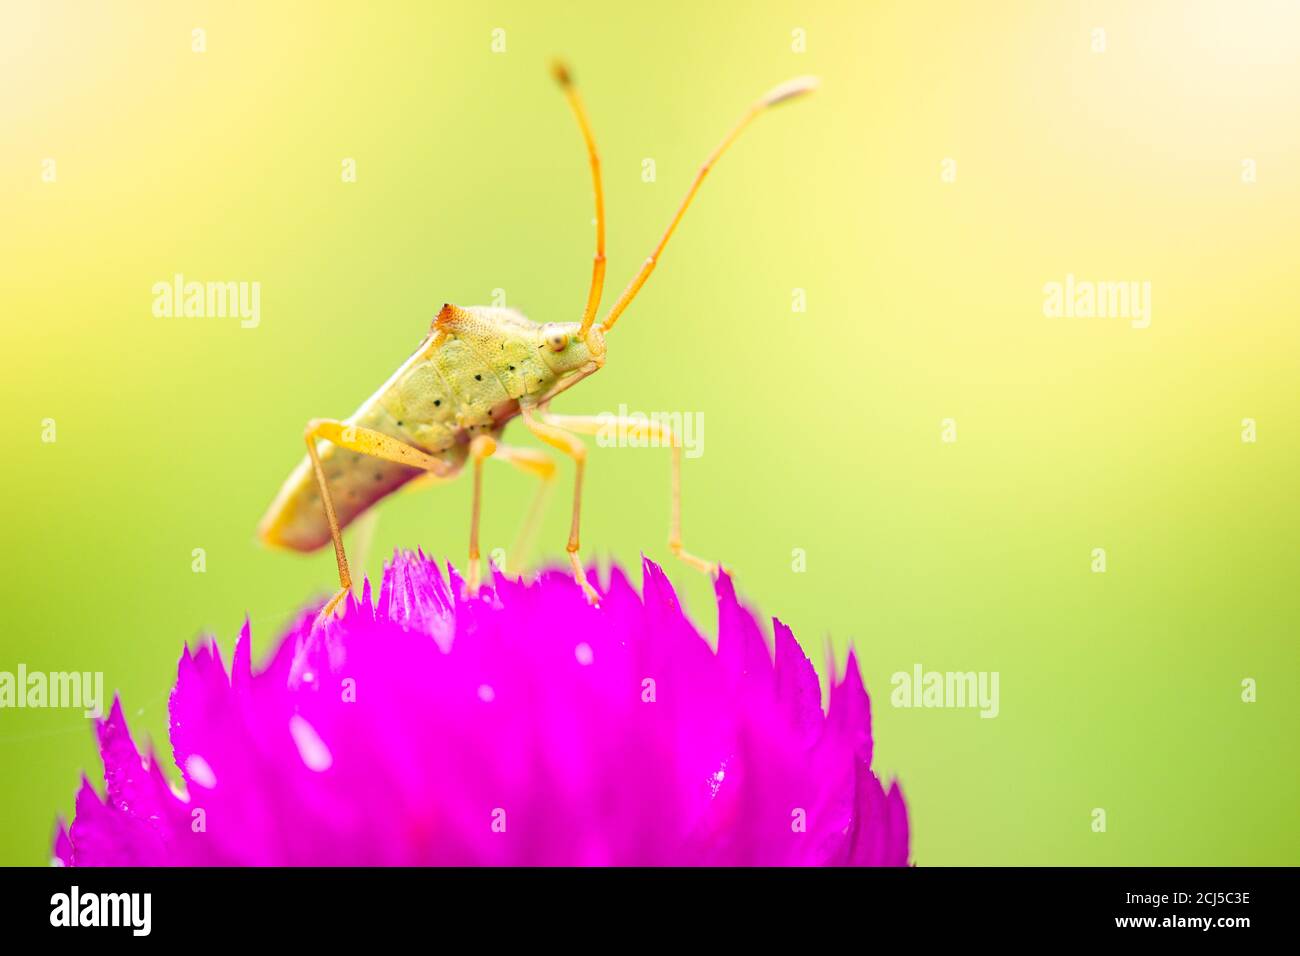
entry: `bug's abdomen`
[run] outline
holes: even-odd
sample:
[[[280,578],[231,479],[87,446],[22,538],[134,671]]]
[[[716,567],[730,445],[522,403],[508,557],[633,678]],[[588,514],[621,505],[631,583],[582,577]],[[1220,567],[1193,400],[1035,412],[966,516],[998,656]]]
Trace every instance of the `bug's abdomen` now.
[[[317,448],[340,527],[344,528],[368,508],[424,473],[419,469],[352,451],[322,440]],[[330,542],[330,532],[310,458],[305,456],[287,480],[259,526],[259,536],[270,545],[311,552]],[[391,394],[399,389],[391,389],[367,402],[348,422],[389,435],[435,455],[453,470],[458,470],[466,458],[466,447],[456,441],[455,430],[433,422],[394,417],[391,406],[403,415],[400,396]]]
[[[537,357],[532,325],[522,333],[507,336],[491,325],[488,333],[471,335],[465,328],[449,329],[427,340],[347,422],[387,434],[440,459],[454,473],[465,464],[469,442],[480,434],[498,434],[506,422],[518,412],[518,398],[543,391],[554,379],[550,369]],[[322,441],[317,447],[340,527],[345,527],[365,510],[423,473],[418,469],[350,451]],[[330,542],[329,527],[310,460],[305,456],[282,488],[259,527],[259,536],[268,544],[304,551],[313,551]]]

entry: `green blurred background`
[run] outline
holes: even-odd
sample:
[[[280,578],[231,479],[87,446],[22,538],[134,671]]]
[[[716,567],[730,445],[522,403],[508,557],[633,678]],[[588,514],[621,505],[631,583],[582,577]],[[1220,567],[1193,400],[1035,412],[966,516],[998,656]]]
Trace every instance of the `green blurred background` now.
[[[228,652],[245,613],[263,655],[297,605],[333,587],[333,557],[270,553],[254,543],[254,525],[300,452],[305,419],[349,414],[412,350],[441,302],[488,303],[495,289],[536,320],[576,320],[584,300],[591,252],[590,187],[577,131],[545,68],[556,52],[570,59],[591,112],[606,171],[611,302],[655,241],[703,156],[751,98],[791,74],[818,73],[824,89],[761,120],[715,171],[646,290],[611,337],[608,368],[558,402],[556,411],[702,411],[705,455],[685,465],[686,545],[729,565],[752,604],[789,622],[820,667],[824,642],[856,645],[875,708],[879,771],[903,781],[919,864],[1300,864],[1297,537],[1300,155],[1300,13],[1295,4],[1151,2],[608,4],[6,3],[0,21],[0,345],[4,358],[1,670],[103,670],[136,729],[166,746],[166,699],[182,642],[210,631]],[[45,863],[55,814],[70,811],[81,768],[98,773],[90,724],[73,711],[0,710],[0,864]],[[583,529],[590,558],[668,561],[667,464],[662,450],[594,450]],[[463,563],[470,487],[464,482],[386,502],[366,570],[375,575],[394,546],[416,546]],[[1000,672],[1000,715],[889,707],[890,675],[914,668]],[[192,279],[261,282],[261,323],[152,317],[152,284],[179,272]],[[1045,319],[1042,288],[1065,277],[1152,282],[1153,322]],[[486,473],[486,546],[506,546],[532,490],[530,479],[497,467]],[[566,464],[533,560],[562,558],[570,467]],[[669,565],[694,615],[712,631],[712,598],[703,578]],[[1091,572],[1093,548],[1107,549],[1107,573]],[[1258,442],[1242,443],[1242,419],[1257,421]],[[1107,832],[1092,832],[1092,808],[1107,810]],[[193,548],[206,549],[207,573],[191,571]],[[341,182],[343,159],[356,158],[357,182]],[[1240,700],[1245,678],[1257,681],[1258,701]],[[57,421],[57,442],[41,442],[45,418]]]

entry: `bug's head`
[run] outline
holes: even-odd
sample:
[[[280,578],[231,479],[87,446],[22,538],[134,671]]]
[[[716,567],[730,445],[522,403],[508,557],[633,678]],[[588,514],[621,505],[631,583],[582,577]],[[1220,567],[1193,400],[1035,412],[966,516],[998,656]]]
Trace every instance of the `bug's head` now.
[[[558,375],[576,371],[594,361],[599,367],[604,365],[606,351],[603,331],[598,327],[592,327],[583,335],[580,322],[566,323],[545,323],[538,328],[538,350],[546,364]]]

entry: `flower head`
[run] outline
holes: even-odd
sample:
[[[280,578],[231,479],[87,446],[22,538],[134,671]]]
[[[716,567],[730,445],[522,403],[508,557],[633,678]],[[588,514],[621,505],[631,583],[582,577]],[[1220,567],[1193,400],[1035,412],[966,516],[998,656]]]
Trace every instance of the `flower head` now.
[[[422,555],[399,553],[386,568],[378,601],[351,598],[343,616],[313,628],[314,612],[303,613],[262,671],[252,670],[248,624],[237,640],[229,672],[212,642],[182,653],[171,703],[171,742],[183,784],[170,785],[153,754],[140,755],[117,702],[98,728],[106,785],[103,798],[84,780],[70,831],[59,825],[56,858],[68,865],[596,864],[907,864],[909,851],[906,809],[896,783],[886,792],[873,772],[869,704],[853,655],[824,712],[817,674],[788,629],[775,620],[773,649],[724,574],[716,583],[719,623],[716,653],[686,617],[662,569],[646,560],[640,596],[617,567],[594,608],[566,575],[548,571],[529,584],[498,577],[475,598],[463,597],[459,579]]]

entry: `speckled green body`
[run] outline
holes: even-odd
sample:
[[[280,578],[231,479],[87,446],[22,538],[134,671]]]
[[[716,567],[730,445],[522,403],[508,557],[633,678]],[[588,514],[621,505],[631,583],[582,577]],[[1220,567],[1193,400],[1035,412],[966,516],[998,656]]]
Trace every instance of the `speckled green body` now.
[[[600,365],[576,333],[577,324],[537,324],[512,309],[479,306],[465,309],[446,306],[415,353],[344,422],[381,432],[432,455],[447,468],[444,478],[456,474],[466,463],[470,441],[480,433],[498,438],[508,421],[520,413],[520,403],[535,404],[564,389],[566,381]],[[368,508],[423,473],[420,469],[352,451],[323,441],[317,446],[340,526],[345,527]],[[259,534],[268,544],[310,552],[330,542],[330,532],[310,460],[306,455],[282,487],[259,526]],[[553,347],[563,338],[564,348]]]

